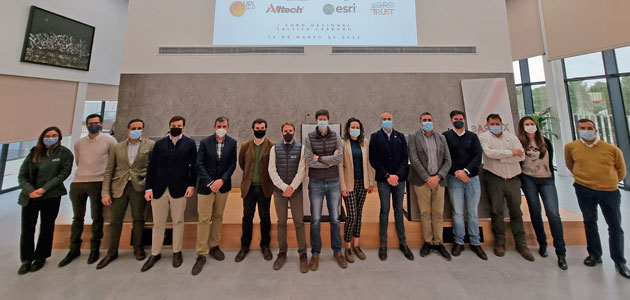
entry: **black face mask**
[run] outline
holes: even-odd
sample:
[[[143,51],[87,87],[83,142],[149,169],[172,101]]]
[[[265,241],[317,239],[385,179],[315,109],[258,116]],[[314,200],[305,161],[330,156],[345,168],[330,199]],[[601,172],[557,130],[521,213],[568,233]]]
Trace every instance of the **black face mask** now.
[[[284,134],[283,137],[284,141],[287,143],[291,142],[293,140],[294,134],[290,133],[286,133],[288,134]]]
[[[264,137],[266,133],[266,130],[254,130],[254,136],[259,139]]]
[[[175,128],[170,128],[170,132],[171,136],[175,137],[180,135],[181,133],[182,135],[182,128],[181,128],[173,127]]]

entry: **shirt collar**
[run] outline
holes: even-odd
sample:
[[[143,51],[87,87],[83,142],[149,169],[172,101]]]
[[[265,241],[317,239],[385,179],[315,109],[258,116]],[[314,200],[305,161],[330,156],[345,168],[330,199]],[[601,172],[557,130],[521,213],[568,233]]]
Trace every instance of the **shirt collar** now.
[[[129,139],[128,137],[127,140],[128,145],[133,146],[138,146],[142,141],[142,137],[141,137],[137,140],[139,141],[135,144],[131,144],[130,140]]]
[[[393,127],[390,131],[391,132],[387,132],[383,127],[382,129],[383,131],[388,137],[391,136],[391,135],[394,131]]]
[[[586,143],[583,139],[580,139],[580,140],[583,144],[589,148],[591,148],[598,144],[600,140],[600,138],[598,137],[596,137],[594,142],[591,144],[590,145]]]
[[[256,141],[257,140],[253,139],[254,144],[257,145],[262,145],[264,143],[265,139],[265,137],[263,137],[260,143],[256,143]]]
[[[464,135],[466,133],[466,129],[463,130],[461,134],[459,134],[456,130],[452,129],[450,130],[452,130],[460,137]]]
[[[174,138],[176,139],[174,141],[170,135],[168,136],[170,137],[168,137],[170,141],[174,144],[177,144],[178,141],[181,140],[182,136],[183,138],[183,133],[178,136]]]

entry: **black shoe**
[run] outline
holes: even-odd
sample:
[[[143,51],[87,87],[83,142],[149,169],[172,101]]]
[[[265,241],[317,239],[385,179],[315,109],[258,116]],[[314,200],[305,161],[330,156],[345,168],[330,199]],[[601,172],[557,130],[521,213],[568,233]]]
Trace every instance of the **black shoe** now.
[[[378,256],[381,261],[383,261],[387,260],[387,247],[385,245],[382,245],[379,247]]]
[[[540,251],[538,251],[541,257],[548,257],[547,249],[547,245],[540,245],[539,250]]]
[[[237,254],[235,258],[235,262],[240,262],[245,258],[249,251],[249,248],[241,248],[239,252]]]
[[[272,252],[270,251],[269,247],[261,247],[261,251],[264,259],[268,261],[272,260],[273,258]]]
[[[487,254],[484,251],[481,246],[478,246],[470,245],[471,250],[477,254],[477,256],[483,260],[488,260]]]
[[[193,267],[191,272],[193,276],[196,275],[198,275],[201,271],[203,267],[203,266],[206,262],[206,256],[202,255],[198,255],[195,263]]]
[[[414,260],[414,256],[413,254],[407,245],[408,244],[401,244],[400,243],[399,248],[403,253],[405,257],[409,260]]]
[[[630,280],[630,270],[627,266],[626,264],[616,264],[616,267],[620,275],[621,275],[626,278],[629,278]]]
[[[100,253],[98,249],[96,250],[92,250],[89,255],[87,262],[88,264],[92,264],[99,260]]]
[[[173,253],[173,259],[172,264],[174,268],[177,268],[181,266],[183,262],[182,252],[180,250],[179,252]]]
[[[69,251],[67,255],[59,262],[58,267],[63,267],[67,265],[73,261],[76,258],[80,256],[80,252],[78,251]]]
[[[18,272],[19,275],[23,275],[27,273],[31,270],[32,261],[24,261],[18,271]]]
[[[601,264],[602,262],[601,258],[596,258],[589,255],[589,256],[586,257],[583,262],[584,264],[584,265],[592,267],[596,266],[597,264]]]
[[[146,253],[144,249],[145,248],[135,248],[134,251],[135,258],[139,261],[141,261],[145,259],[146,257]]]
[[[442,243],[438,245],[434,245],[434,250],[439,254],[445,259],[448,261],[451,261],[452,257]]]
[[[161,258],[161,254],[157,254],[159,255],[151,255],[149,258],[142,267],[141,270],[141,272],[145,272],[153,267],[155,263],[156,262]]]
[[[431,249],[431,245],[427,242],[425,242],[420,250],[420,255],[421,257],[425,257],[430,254]]]
[[[97,264],[96,269],[101,269],[107,266],[107,265],[118,257],[117,253],[116,255],[112,256],[107,255]]]
[[[455,243],[452,248],[451,252],[453,256],[459,256],[464,249],[465,249],[464,246],[459,244]]]
[[[35,259],[32,263],[31,267],[30,272],[35,272],[39,270],[43,267],[45,263],[45,259]]]
[[[223,261],[225,258],[225,256],[221,249],[220,250],[219,246],[214,246],[216,247],[212,247],[209,252],[210,256],[211,256],[218,261]]]
[[[558,267],[563,270],[567,270],[568,268],[568,264],[567,264],[565,256],[558,256]]]

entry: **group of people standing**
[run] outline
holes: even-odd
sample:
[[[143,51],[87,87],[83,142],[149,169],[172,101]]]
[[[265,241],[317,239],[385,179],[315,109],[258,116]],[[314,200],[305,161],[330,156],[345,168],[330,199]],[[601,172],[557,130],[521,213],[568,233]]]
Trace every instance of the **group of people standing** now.
[[[303,138],[304,144],[295,140],[295,124],[285,121],[281,127],[282,140],[277,143],[266,137],[267,121],[258,118],[252,122],[253,138],[243,142],[237,155],[237,140],[227,135],[230,121],[224,116],[214,121],[214,134],[202,140],[198,148],[192,139],[184,135],[186,120],[178,115],[169,120],[169,135],[155,142],[143,137],[144,121],[137,119],[128,122],[126,140],[118,143],[110,136],[102,134],[102,117],[96,113],[87,117],[86,124],[89,134],[75,143],[73,153],[61,145],[62,133],[56,126],[45,129],[21,167],[19,177],[21,192],[18,203],[22,206],[21,265],[18,274],[40,270],[51,253],[54,224],[65,189],[63,182],[71,173],[74,158],[78,167],[69,192],[74,214],[69,251],[59,264],[61,268],[79,257],[87,199],[91,203],[92,235],[88,265],[97,262],[103,231],[103,206],[111,206],[108,251],[95,268],[102,269],[117,258],[122,226],[127,207],[131,206],[133,253],[138,261],[147,258],[142,242],[147,203],[151,203],[153,220],[151,253],[140,271],[149,271],[160,258],[169,210],[173,225],[173,268],[181,266],[186,198],[198,194],[197,257],[191,272],[195,276],[202,271],[208,255],[221,262],[226,256],[219,247],[224,209],[232,186],[231,177],[237,165],[242,169],[241,194],[243,205],[241,247],[235,258],[236,262],[244,261],[250,250],[255,212],[258,206],[261,234],[260,247],[264,260],[272,260],[270,206],[272,194],[278,219],[277,234],[279,251],[273,264],[273,270],[280,270],[287,261],[287,221],[290,208],[297,238],[300,272],[318,270],[322,245],[320,229],[324,199],[329,213],[331,246],[334,259],[341,268],[366,257],[360,246],[361,218],[367,194],[377,190],[380,200],[378,258],[387,260],[387,228],[391,205],[393,209],[399,248],[408,260],[415,258],[406,241],[403,214],[403,204],[406,182],[410,184],[421,213],[423,244],[419,253],[423,257],[435,252],[447,260],[464,252],[464,237],[468,235],[471,249],[481,260],[489,259],[481,246],[477,211],[483,186],[490,202],[495,256],[504,256],[506,249],[504,210],[506,203],[517,251],[527,260],[533,261],[534,257],[527,247],[521,209],[521,188],[526,198],[541,257],[547,257],[547,240],[542,219],[541,200],[548,218],[559,268],[568,269],[552,163],[553,148],[532,117],[521,118],[516,135],[505,130],[500,115],[490,114],[487,118],[488,131],[478,135],[465,129],[465,112],[455,110],[450,113],[451,129],[441,134],[434,132],[434,118],[429,112],[421,113],[419,129],[407,136],[393,128],[393,115],[389,112],[381,113],[381,128],[367,138],[361,120],[350,118],[339,135],[329,127],[329,112],[321,109],[315,113],[316,129]],[[565,162],[575,178],[575,190],[584,219],[589,255],[583,262],[589,267],[601,263],[602,250],[597,227],[597,206],[601,207],[609,227],[611,255],[621,275],[630,278],[624,257],[618,184],[626,175],[623,156],[619,148],[599,140],[592,120],[578,120],[579,140],[565,145]],[[446,189],[453,208],[453,246],[449,254],[443,243],[443,214]],[[303,181],[307,173],[311,216],[310,223],[311,256],[308,260],[304,220]],[[342,197],[347,211],[342,243],[339,217]],[[37,216],[41,214],[41,227],[36,248],[34,238]]]

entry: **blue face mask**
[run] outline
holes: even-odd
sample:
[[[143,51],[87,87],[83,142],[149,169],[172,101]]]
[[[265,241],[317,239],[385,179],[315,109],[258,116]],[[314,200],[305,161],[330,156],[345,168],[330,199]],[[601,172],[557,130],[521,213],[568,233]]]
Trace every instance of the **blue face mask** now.
[[[424,131],[432,131],[434,128],[433,122],[427,121],[429,122],[424,122],[422,123],[422,127]]]
[[[355,137],[355,138],[359,137],[360,133],[360,129],[350,129],[349,132],[350,136]]]
[[[94,124],[87,126],[87,128],[89,133],[94,134],[98,133],[102,128],[100,125]]]
[[[321,130],[326,130],[328,127],[328,121],[318,120],[317,123],[318,128]]]
[[[596,138],[595,131],[593,130],[579,130],[579,134],[581,139],[586,140],[588,141],[593,140]]]
[[[382,121],[382,126],[385,130],[389,130],[393,128],[393,121],[389,120],[386,120]]]
[[[44,138],[43,141],[44,145],[48,147],[49,147],[57,143],[60,140],[57,138]]]
[[[130,138],[135,140],[140,138],[142,135],[142,130],[132,130],[131,132],[130,130],[129,136]]]
[[[500,134],[502,131],[502,127],[503,129],[502,125],[497,125],[493,126],[489,126],[489,129],[491,133],[496,134]]]

